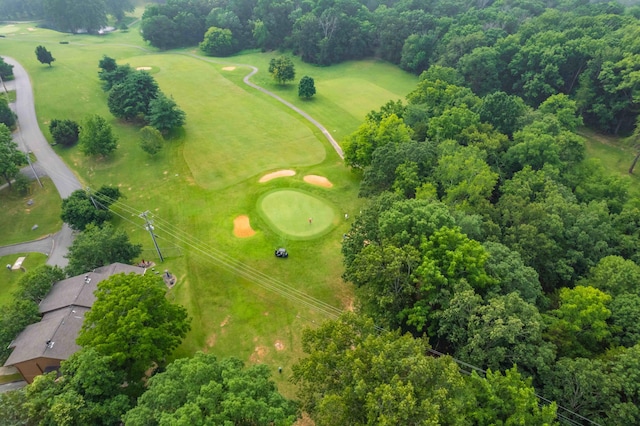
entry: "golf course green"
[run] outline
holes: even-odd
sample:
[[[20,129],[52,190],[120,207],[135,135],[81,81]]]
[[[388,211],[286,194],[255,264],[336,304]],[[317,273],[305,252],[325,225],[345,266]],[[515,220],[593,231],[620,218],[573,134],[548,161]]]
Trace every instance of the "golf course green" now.
[[[310,239],[322,235],[330,230],[335,225],[338,217],[336,211],[328,202],[301,190],[287,189],[272,191],[262,196],[259,201],[258,209],[265,220],[274,230],[291,239]]]

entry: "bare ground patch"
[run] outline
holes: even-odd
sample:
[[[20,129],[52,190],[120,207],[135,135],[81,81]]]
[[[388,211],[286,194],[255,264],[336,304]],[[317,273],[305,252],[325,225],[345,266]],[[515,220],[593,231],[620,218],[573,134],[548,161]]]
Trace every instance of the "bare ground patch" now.
[[[304,181],[310,184],[328,188],[332,187],[333,185],[326,177],[315,175],[307,175],[303,177]]]
[[[251,227],[249,217],[246,215],[242,215],[234,218],[234,228],[233,232],[236,237],[241,238],[245,238],[253,236],[256,232]]]
[[[220,326],[221,328],[227,325],[231,317],[229,316],[231,315],[227,315],[224,320],[220,323]]]
[[[276,349],[276,350],[281,351],[285,349],[285,347],[284,343],[280,340],[276,340],[276,343],[275,341],[274,345]]]
[[[252,353],[249,359],[251,363],[261,363],[268,352],[268,348],[265,346],[258,346],[254,349],[254,353]]]
[[[259,183],[263,183],[273,179],[275,178],[282,177],[295,176],[296,172],[292,170],[280,170],[275,172],[269,173],[263,176],[259,179]]]

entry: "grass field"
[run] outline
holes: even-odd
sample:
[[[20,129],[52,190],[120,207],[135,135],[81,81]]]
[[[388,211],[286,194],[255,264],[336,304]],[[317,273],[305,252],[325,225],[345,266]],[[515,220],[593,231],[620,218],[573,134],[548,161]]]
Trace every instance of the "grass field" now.
[[[297,98],[297,83],[280,86],[273,83],[266,71],[270,59],[278,52],[251,52],[225,59],[205,58],[192,49],[162,52],[144,45],[134,24],[127,33],[114,33],[102,37],[60,34],[27,24],[0,27],[8,36],[0,41],[0,54],[17,58],[29,72],[34,86],[38,118],[44,134],[52,118],[69,118],[80,122],[89,113],[101,114],[113,125],[121,146],[109,159],[86,158],[75,148],[55,148],[84,184],[95,188],[105,184],[118,185],[126,198],[115,204],[115,223],[127,231],[133,241],[143,243],[145,259],[156,259],[151,241],[136,213],[149,209],[154,219],[155,233],[166,260],[160,267],[171,271],[179,280],[167,297],[186,306],[192,318],[192,330],[174,356],[186,356],[198,349],[270,365],[275,372],[282,365],[285,374],[274,376],[283,391],[291,395],[291,386],[287,381],[290,366],[300,355],[301,330],[336,314],[328,305],[343,309],[351,304],[352,290],[342,282],[341,240],[350,223],[342,219],[345,212],[354,217],[362,202],[357,198],[358,178],[347,169],[320,132],[298,115],[272,98],[241,83],[251,64],[261,70],[252,80],[307,111],[340,140],[358,127],[366,113],[391,100],[403,98],[414,86],[418,79],[378,60],[345,63],[335,67],[319,68],[295,61],[298,78],[307,75],[314,77],[318,94],[308,102]],[[188,113],[185,129],[172,137],[157,156],[150,157],[137,147],[137,128],[115,120],[108,112],[105,93],[100,88],[97,63],[104,54],[135,67],[150,67],[162,90]],[[324,230],[297,240],[300,231],[272,211],[265,217],[259,209],[261,197],[274,193],[303,195],[304,202],[295,205],[307,227],[306,217],[312,216],[319,229],[326,215]],[[248,239],[233,236],[233,218],[247,214],[256,234]],[[52,68],[38,63],[33,52],[38,44],[46,45],[56,59]],[[295,177],[258,183],[260,176],[284,167],[296,171]],[[308,185],[301,177],[311,174],[326,177],[334,184],[330,189]],[[293,256],[284,263],[273,256],[273,249],[284,245]],[[301,300],[300,291],[310,298]]]
[[[43,187],[34,182],[30,185],[30,192],[24,196],[20,196],[6,188],[0,191],[0,203],[2,207],[2,214],[3,220],[0,220],[0,245],[6,245],[38,239],[59,231],[62,225],[62,221],[59,216],[61,203],[58,192],[50,179],[42,179]],[[38,225],[38,229],[32,230],[33,225]],[[34,201],[30,206],[29,200]]]
[[[10,271],[4,266],[8,264],[14,264],[19,257],[25,256],[26,258],[23,263],[23,267],[28,271],[36,267],[46,263],[47,256],[39,253],[21,253],[19,254],[10,255],[0,257],[0,264],[2,267],[0,274],[2,280],[2,284],[0,287],[0,309],[11,301],[13,297],[13,293],[18,289],[17,284],[21,276],[23,276],[25,272],[19,271]]]

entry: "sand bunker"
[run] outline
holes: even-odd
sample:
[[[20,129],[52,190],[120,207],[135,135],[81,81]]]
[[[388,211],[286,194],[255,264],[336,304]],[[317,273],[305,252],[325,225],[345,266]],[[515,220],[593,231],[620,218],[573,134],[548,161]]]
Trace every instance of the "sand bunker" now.
[[[247,215],[242,215],[234,218],[234,228],[233,232],[235,236],[241,238],[245,238],[253,236],[256,232],[251,228],[249,218]]]
[[[137,67],[136,70],[141,70],[145,71],[153,69],[151,68],[153,67],[143,66],[141,67]]]
[[[303,177],[304,181],[310,184],[324,187],[329,188],[333,186],[333,184],[326,178],[322,176],[314,175],[307,175]]]
[[[231,71],[235,70],[236,67],[234,66],[226,66],[228,67],[223,67],[222,70],[227,71]]]
[[[293,176],[297,173],[296,172],[292,170],[281,170],[279,171],[273,172],[265,175],[260,178],[258,182],[262,183],[266,182],[272,179],[280,177]]]

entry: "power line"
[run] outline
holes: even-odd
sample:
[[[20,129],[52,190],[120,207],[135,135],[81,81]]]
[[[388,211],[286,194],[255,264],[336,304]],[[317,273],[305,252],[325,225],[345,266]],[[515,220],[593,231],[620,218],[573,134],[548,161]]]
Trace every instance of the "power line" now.
[[[344,311],[318,299],[312,297],[292,286],[284,283],[264,273],[241,262],[188,234],[169,222],[154,216],[155,222],[161,231],[174,238],[185,246],[193,249],[197,254],[232,273],[236,274],[261,287],[277,294],[291,301],[322,313],[330,319],[337,319]],[[570,416],[592,425],[599,426],[599,424],[571,410],[556,403],[556,414],[557,418],[572,425],[581,425],[585,424],[573,420]],[[447,356],[457,363],[461,371],[469,375],[474,371],[478,372],[485,376],[486,370],[431,348],[426,348],[429,353],[438,357]],[[120,217],[136,226],[140,226],[115,211],[112,207],[117,206],[131,215],[141,215],[136,209],[118,200],[113,199],[103,194],[98,195],[111,203],[109,209]],[[536,393],[536,398],[542,403],[547,405],[554,402]],[[379,332],[387,332],[385,328],[378,326],[374,328]],[[164,237],[156,236],[163,239]]]

